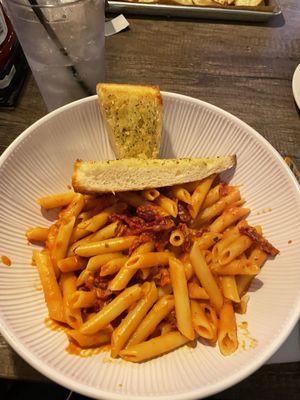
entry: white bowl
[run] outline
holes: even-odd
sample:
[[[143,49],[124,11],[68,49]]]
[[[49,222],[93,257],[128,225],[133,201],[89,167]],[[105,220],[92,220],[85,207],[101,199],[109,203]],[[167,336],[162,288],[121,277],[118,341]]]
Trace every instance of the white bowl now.
[[[300,310],[300,270],[299,266],[300,208],[299,186],[280,156],[264,138],[240,120],[222,110],[204,102],[177,94],[164,93],[164,128],[161,153],[162,157],[210,156],[236,153],[238,162],[232,182],[240,184],[242,193],[252,211],[249,219],[252,224],[261,224],[268,239],[282,252],[275,260],[269,260],[251,287],[250,301],[247,314],[238,317],[238,322],[248,321],[250,335],[257,340],[257,345],[240,331],[240,345],[238,351],[230,357],[222,357],[217,348],[205,346],[199,343],[195,350],[186,346],[159,358],[140,364],[127,363],[121,360],[111,360],[105,352],[89,358],[82,358],[66,353],[67,340],[64,332],[54,332],[45,327],[44,320],[47,314],[42,291],[35,290],[40,281],[36,269],[30,265],[32,247],[25,242],[24,231],[31,226],[49,224],[35,202],[36,198],[51,193],[65,191],[69,182],[75,158],[88,159],[113,158],[113,153],[108,142],[98,108],[96,96],[77,101],[53,112],[38,121],[20,135],[1,157],[0,166],[1,177],[0,200],[0,243],[1,253],[11,257],[12,267],[0,266],[0,324],[1,332],[10,345],[32,366],[54,381],[73,390],[94,398],[117,399],[199,399],[213,394],[239,382],[260,367],[279,347],[287,337],[298,319]]]

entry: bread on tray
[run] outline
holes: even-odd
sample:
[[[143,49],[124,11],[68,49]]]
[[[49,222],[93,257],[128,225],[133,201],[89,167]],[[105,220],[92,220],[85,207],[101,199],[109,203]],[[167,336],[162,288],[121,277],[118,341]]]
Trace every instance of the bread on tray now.
[[[141,190],[148,188],[155,188],[180,184],[200,180],[214,173],[219,173],[236,165],[236,156],[230,155],[221,157],[205,158],[169,159],[131,159],[96,161],[88,161],[86,162],[78,160],[74,165],[74,170],[72,178],[73,189],[78,192],[87,194]]]

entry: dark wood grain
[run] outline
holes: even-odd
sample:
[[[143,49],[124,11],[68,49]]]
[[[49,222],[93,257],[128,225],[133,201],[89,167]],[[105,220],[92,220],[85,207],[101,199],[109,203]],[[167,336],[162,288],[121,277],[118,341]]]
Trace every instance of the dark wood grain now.
[[[300,61],[300,0],[282,0],[283,17],[275,19],[266,24],[236,23],[217,21],[196,21],[164,18],[134,17],[129,18],[130,29],[106,40],[107,56],[107,81],[157,84],[163,90],[176,92],[192,96],[214,104],[236,115],[261,133],[282,155],[291,155],[300,169],[300,115],[293,99],[291,84],[293,72]],[[251,399],[255,398],[276,399],[287,397],[291,400],[296,399],[300,389],[300,363],[277,366],[266,366],[242,383],[213,398],[218,399]],[[47,112],[33,78],[29,77],[17,108],[11,111],[0,111],[0,153],[4,150],[23,130]],[[46,379],[23,361],[6,343],[0,335],[0,377],[40,381]]]

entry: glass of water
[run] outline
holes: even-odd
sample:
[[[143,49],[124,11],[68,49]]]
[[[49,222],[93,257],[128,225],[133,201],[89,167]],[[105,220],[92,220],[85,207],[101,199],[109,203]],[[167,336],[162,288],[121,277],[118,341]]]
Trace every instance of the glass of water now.
[[[96,84],[104,80],[105,70],[104,37],[105,21],[104,12],[105,0],[4,0],[4,5],[11,20],[41,93],[49,111],[53,110],[72,101],[82,98],[95,93]]]

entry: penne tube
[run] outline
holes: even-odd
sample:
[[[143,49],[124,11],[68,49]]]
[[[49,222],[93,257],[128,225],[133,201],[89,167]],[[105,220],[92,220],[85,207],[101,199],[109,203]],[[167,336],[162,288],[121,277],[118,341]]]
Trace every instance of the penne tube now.
[[[190,255],[191,262],[194,268],[195,273],[201,284],[207,293],[213,306],[216,308],[217,312],[219,312],[223,304],[223,297],[221,292],[211,271],[206,262],[205,257],[203,253],[203,250],[199,249],[197,242],[195,242],[192,248]]]
[[[198,216],[197,217],[193,223],[193,227],[198,227],[203,225],[204,224],[209,222],[209,221],[223,213],[223,212],[230,204],[235,203],[235,202],[240,200],[240,192],[237,190],[232,190],[227,196],[220,198],[220,200],[211,206],[199,212]]]
[[[127,285],[132,278],[134,276],[138,269],[127,268],[126,264],[125,264],[116,275],[109,284],[108,288],[112,291],[116,291],[123,290]],[[137,255],[151,252],[154,248],[154,243],[152,242],[146,242],[138,247],[133,253],[132,256],[133,257]]]
[[[247,306],[250,298],[249,295],[244,295],[243,297],[242,295],[240,302],[234,304],[234,308],[235,312],[241,314],[245,314],[247,311]]]
[[[204,288],[200,287],[196,282],[191,282],[189,283],[188,284],[188,288],[189,298],[192,299],[199,299],[206,300],[210,298]]]
[[[191,204],[188,207],[191,216],[194,220],[196,218],[203,203],[214,180],[216,176],[216,174],[214,174],[202,180],[193,192],[191,200]]]
[[[177,324],[177,326],[180,332],[189,339],[192,340],[195,338],[195,335],[192,323],[191,311],[190,306],[190,300],[189,300],[187,284],[184,267],[180,260],[170,257],[169,262],[169,269],[175,302],[175,309]]]
[[[231,243],[222,251],[219,254],[218,260],[219,264],[224,265],[229,263],[240,256],[241,255],[252,245],[252,240],[246,235],[241,235]]]
[[[84,206],[84,197],[83,195],[79,193],[75,193],[75,194],[71,202],[66,209],[62,210],[60,214],[60,218],[69,219],[73,217],[75,217],[77,218]]]
[[[188,281],[194,276],[194,270],[192,265],[190,261],[190,255],[187,253],[185,253],[180,259],[180,260],[184,266],[185,274],[187,282]]]
[[[248,260],[253,263],[260,269],[266,260],[267,258],[267,254],[258,247],[255,247],[252,251],[250,255]],[[248,289],[254,276],[252,275],[242,275],[236,277],[238,292],[240,296],[245,293]]]
[[[123,257],[116,258],[112,260],[109,261],[101,267],[100,276],[105,276],[114,274],[118,272],[125,264],[128,259],[128,257],[122,256]]]
[[[250,213],[250,209],[246,208],[233,207],[228,209],[220,216],[209,226],[209,230],[212,232],[216,232],[221,233],[227,228],[248,215]]]
[[[141,194],[142,194],[143,198],[147,200],[152,202],[153,201],[158,197],[160,196],[160,192],[158,190],[154,189],[146,189],[144,190],[143,190]]]
[[[141,254],[137,254],[130,257],[126,264],[126,267],[131,269],[148,268],[154,267],[157,266],[168,265],[169,263],[170,252],[149,252],[149,253]]]
[[[57,263],[66,257],[68,248],[69,242],[75,222],[75,215],[68,220],[62,220],[57,233],[53,247],[51,251],[51,256],[56,276],[59,276],[60,272]]]
[[[73,272],[68,272],[62,274],[60,278],[61,288],[62,286],[64,314],[67,324],[74,329],[78,329],[82,325],[82,321],[81,310],[74,308],[70,302],[70,299],[76,290],[76,277]]]
[[[71,306],[75,309],[82,308],[87,308],[91,307],[95,305],[97,299],[96,295],[94,291],[77,291],[75,287],[75,290],[69,298],[69,302]]]
[[[33,241],[44,242],[47,240],[49,232],[49,230],[48,228],[38,227],[33,227],[35,228],[31,228],[26,231],[26,237],[28,241]]]
[[[209,208],[210,207],[218,201],[219,201],[221,196],[220,193],[220,184],[217,185],[210,189],[202,205],[201,209]]]
[[[135,236],[128,236],[124,237],[119,237],[108,239],[101,241],[84,244],[75,249],[75,254],[85,257],[90,257],[102,254],[110,253],[114,252],[118,252],[129,249],[137,237]]]
[[[217,338],[218,320],[215,312],[212,307],[206,304],[200,303],[195,300],[191,300],[191,304],[192,320],[194,328],[198,335],[203,338],[214,342],[218,339]]]
[[[149,310],[156,301],[158,297],[157,289],[154,282],[147,282],[143,284],[142,288],[144,295],[138,302],[134,308],[130,311],[117,328],[113,331],[111,343],[111,355],[114,359],[118,355],[120,351],[124,348],[130,337],[137,328]]]
[[[189,192],[182,186],[174,186],[170,188],[170,192],[172,196],[181,201],[187,204],[191,204],[192,200],[192,198]]]
[[[127,207],[125,203],[119,203],[105,209],[98,214],[89,219],[78,224],[74,231],[72,235],[71,242],[73,243],[77,241],[83,237],[95,232],[106,225],[110,216],[115,213],[120,213],[124,212]]]
[[[185,237],[181,229],[176,229],[172,231],[169,240],[171,245],[178,247],[184,244],[185,240]]]
[[[53,249],[56,238],[58,231],[58,224],[56,223],[50,226],[46,242],[46,248],[51,251]]]
[[[66,193],[51,195],[39,198],[37,202],[40,206],[46,209],[48,209],[67,206],[67,205],[71,203],[75,194],[74,192],[66,192]]]
[[[62,294],[59,287],[51,260],[50,255],[46,252],[41,252],[35,251],[34,256],[35,261],[43,289],[45,300],[50,318],[62,322],[66,322],[65,320],[63,303]]]
[[[57,265],[58,265],[59,270],[62,272],[72,272],[76,271],[81,270],[87,265],[87,260],[78,256],[71,256],[58,261]]]
[[[241,234],[239,230],[239,227],[241,223],[239,223],[239,224],[229,229],[223,233],[223,236],[221,240],[217,243],[215,245],[212,250],[212,258],[216,263],[219,259],[219,255],[233,242],[238,238],[242,235]],[[240,221],[243,222],[245,221]]]
[[[140,343],[136,345],[133,345],[121,351],[120,355],[124,360],[134,362],[138,362],[145,361],[163,354],[182,346],[190,340],[184,336],[179,332],[175,331],[156,337],[145,342]]]
[[[236,259],[225,265],[221,265],[217,263],[212,264],[210,267],[213,272],[219,275],[255,275],[259,273],[260,268],[250,260],[246,259]]]
[[[83,335],[80,331],[76,330],[69,330],[67,334],[70,340],[74,341],[82,348],[87,348],[96,347],[104,344],[110,342],[111,337],[111,333],[109,333],[104,330],[103,332],[101,331],[94,335]]]
[[[117,229],[120,224],[120,223],[116,221],[89,235],[73,243],[70,247],[69,252],[68,250],[68,255],[70,255],[74,254],[75,249],[81,245],[83,244],[100,241],[112,238],[117,236],[116,235]]]
[[[151,272],[150,269],[141,269],[140,272],[141,279],[144,281],[147,280],[147,279],[149,276]]]
[[[175,218],[177,217],[178,211],[177,203],[173,200],[161,194],[160,195],[160,196],[155,199],[155,203],[159,206],[168,214]]]
[[[222,290],[224,297],[234,302],[238,303],[240,302],[240,298],[237,287],[236,280],[235,276],[230,275],[226,276],[227,275],[220,277],[220,281]]]
[[[119,316],[124,311],[129,308],[132,304],[141,298],[143,294],[143,292],[140,286],[137,284],[126,289],[122,292],[109,303],[106,305],[94,316],[83,324],[80,328],[80,332],[83,334],[88,335],[94,334],[107,326],[111,322]]]
[[[90,258],[87,265],[86,270],[89,271],[94,272],[96,271],[104,265],[109,262],[116,259],[123,257],[122,253],[118,252],[114,253],[111,253],[101,254]]]
[[[126,348],[132,345],[135,345],[144,341],[153,333],[159,324],[174,308],[174,296],[168,295],[160,298],[155,304],[140,324],[137,329],[129,340]]]
[[[222,235],[215,232],[205,232],[200,238],[196,238],[197,244],[198,244],[198,248],[202,250],[206,250],[210,248],[220,241],[222,237]]]
[[[219,330],[218,337],[218,343],[221,354],[225,356],[232,354],[238,347],[237,331],[236,320],[233,308],[231,302],[225,302],[220,312]]]

